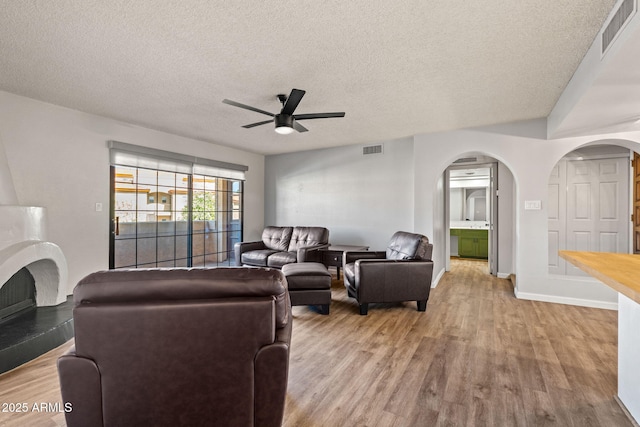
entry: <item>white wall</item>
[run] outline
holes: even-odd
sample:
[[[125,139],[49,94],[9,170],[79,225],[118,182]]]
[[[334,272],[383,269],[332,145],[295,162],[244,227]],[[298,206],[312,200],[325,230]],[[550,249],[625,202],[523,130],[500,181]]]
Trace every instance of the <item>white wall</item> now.
[[[497,276],[503,278],[509,277],[514,271],[514,259],[513,252],[515,247],[514,243],[515,219],[514,211],[515,205],[515,188],[513,175],[509,169],[502,163],[498,161],[498,184],[497,188],[499,193],[498,200],[498,247],[499,249],[497,267]]]
[[[392,141],[384,141],[384,154],[362,155],[362,146],[351,146],[269,156],[265,159],[265,225],[315,225],[328,227],[330,234],[330,242],[337,244],[366,244],[373,250],[386,248],[389,239],[394,232],[400,230],[421,232],[423,230],[413,230],[413,142],[411,137]]]
[[[7,161],[12,175],[19,205],[47,207],[49,240],[58,245],[66,256],[69,268],[68,294],[79,279],[90,272],[108,268],[109,198],[109,159],[107,141],[114,140],[212,159],[246,165],[250,168],[246,175],[244,233],[245,239],[259,238],[264,224],[264,156],[152,130],[57,106],[0,91],[0,141],[4,145]],[[103,203],[103,212],[95,212],[96,202]]]
[[[594,279],[555,276],[548,273],[548,222],[547,205],[549,176],[554,165],[568,152],[588,144],[613,144],[640,151],[640,133],[631,133],[550,140],[546,140],[546,121],[542,119],[517,123],[415,136],[412,144],[410,139],[385,141],[384,156],[361,156],[361,145],[267,157],[265,181],[265,223],[277,225],[324,225],[330,229],[332,243],[368,244],[374,249],[382,248],[393,231],[400,229],[426,234],[434,244],[434,282],[444,274],[446,259],[446,235],[444,197],[444,170],[457,158],[478,155],[493,157],[499,161],[500,214],[498,274],[503,277],[516,274],[516,295],[521,298],[615,309],[617,305],[617,294]],[[542,210],[524,210],[524,201],[541,200]]]
[[[473,153],[489,155],[501,161],[513,172],[516,192],[515,203],[515,254],[516,294],[522,298],[607,308],[617,307],[617,294],[594,279],[586,278],[577,279],[550,275],[548,271],[548,232],[546,205],[548,194],[548,182],[551,168],[568,152],[587,143],[613,143],[640,151],[640,133],[628,133],[615,135],[615,140],[609,135],[551,140],[545,140],[546,124],[543,119],[526,122],[492,126],[474,130],[464,130],[415,136],[415,163],[423,166],[415,171],[415,181],[425,184],[421,187],[416,186],[415,203],[416,228],[427,230],[427,235],[434,235],[434,250],[440,253],[434,257],[436,272],[444,268],[444,233],[439,232],[440,213],[436,201],[441,198],[439,184],[443,170],[456,158]],[[524,200],[541,200],[542,210],[524,210]]]
[[[450,210],[450,222],[459,221],[464,221],[464,188],[450,188],[449,192],[450,196],[449,198]]]
[[[420,170],[431,168],[432,159],[423,159],[415,156],[413,139],[406,138],[384,142],[384,154],[363,156],[361,146],[351,146],[271,156],[267,156],[265,163],[265,224],[278,225],[321,225],[329,228],[331,243],[368,245],[373,249],[384,249],[392,232],[403,230],[425,234],[432,241],[443,242],[445,237],[445,209],[443,197],[428,198],[424,190],[432,185],[417,177]],[[512,242],[505,240],[499,255],[499,266],[504,266],[505,277],[512,273]],[[435,215],[435,226],[413,219],[414,204],[424,205],[428,216]],[[500,169],[499,173],[505,176],[505,189],[504,201],[511,202],[512,177],[509,171]],[[443,268],[435,271],[434,278],[436,283],[444,272],[445,253],[436,251],[434,261]],[[503,217],[506,239],[511,238],[513,222]],[[442,196],[444,189],[444,178],[441,170],[436,186]],[[503,216],[512,215],[513,207],[508,203],[502,210]],[[425,216],[424,210],[418,214]]]
[[[430,187],[429,183],[419,178],[426,168],[430,167],[420,156],[415,155],[415,143],[414,145],[414,164],[421,166],[416,168],[414,176],[414,206],[416,206],[415,214],[420,215],[424,215],[424,211],[418,210],[418,206],[422,208],[429,206],[426,210],[432,210],[432,231],[430,232],[423,218],[414,217],[414,227],[421,230],[421,234],[429,236],[431,242],[434,246],[434,250],[432,256],[434,263],[433,284],[437,284],[444,273],[447,260],[450,255],[446,248],[446,241],[450,239],[450,234],[447,225],[448,218],[445,203],[446,174],[443,169],[440,174],[436,178],[434,190],[432,197],[423,197],[425,190]],[[436,251],[436,245],[441,246]]]
[[[498,270],[504,274],[517,274],[517,296],[524,298],[613,308],[618,304],[615,293],[592,279],[559,277],[548,274],[547,187],[550,170],[568,152],[588,143],[612,143],[640,151],[640,133],[631,133],[551,140],[545,140],[545,121],[541,120],[425,135],[384,142],[384,154],[363,156],[359,145],[267,157],[147,129],[9,94],[0,91],[0,136],[14,183],[19,204],[47,207],[49,239],[61,247],[69,263],[69,292],[79,279],[90,272],[106,268],[108,260],[108,240],[109,168],[106,141],[115,140],[241,164],[249,165],[245,196],[245,240],[259,238],[264,224],[323,225],[330,229],[332,243],[368,244],[372,249],[384,248],[390,235],[398,229],[426,234],[434,243],[435,279],[443,274],[445,262],[445,221],[443,172],[456,158],[475,153],[495,157],[513,172],[515,220],[512,271]],[[542,200],[542,211],[524,211],[524,200]],[[95,212],[95,202],[103,203],[103,212]]]

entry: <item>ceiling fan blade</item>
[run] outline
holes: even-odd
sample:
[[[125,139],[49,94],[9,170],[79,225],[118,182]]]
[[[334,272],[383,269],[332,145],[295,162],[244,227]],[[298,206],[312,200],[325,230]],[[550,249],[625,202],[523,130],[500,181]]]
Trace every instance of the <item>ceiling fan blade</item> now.
[[[282,109],[281,114],[292,115],[302,98],[306,94],[305,90],[293,89],[292,90],[285,104]]]
[[[318,118],[335,118],[344,117],[346,113],[342,112],[335,112],[331,113],[317,113],[305,114],[295,115],[293,116],[295,120],[320,119]]]
[[[298,123],[294,119],[293,124],[293,128],[299,132],[307,132],[308,130],[303,126]]]
[[[267,121],[263,121],[250,124],[242,126],[244,128],[251,128],[262,125],[270,123],[273,123],[273,120],[265,120]]]
[[[232,100],[224,99],[222,102],[226,104],[253,111],[256,112],[268,115],[274,118],[275,114],[266,111],[250,106],[233,101]]]

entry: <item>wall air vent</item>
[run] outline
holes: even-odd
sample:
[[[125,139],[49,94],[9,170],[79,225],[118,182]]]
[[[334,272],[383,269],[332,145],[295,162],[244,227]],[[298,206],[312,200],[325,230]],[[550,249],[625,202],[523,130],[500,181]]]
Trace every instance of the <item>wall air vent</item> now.
[[[602,32],[602,56],[603,56],[626,24],[630,19],[630,17],[636,12],[636,0],[623,0],[619,7],[605,28]]]
[[[363,155],[382,154],[383,152],[383,145],[379,144],[380,145],[375,145],[367,146],[363,147],[362,152]]]

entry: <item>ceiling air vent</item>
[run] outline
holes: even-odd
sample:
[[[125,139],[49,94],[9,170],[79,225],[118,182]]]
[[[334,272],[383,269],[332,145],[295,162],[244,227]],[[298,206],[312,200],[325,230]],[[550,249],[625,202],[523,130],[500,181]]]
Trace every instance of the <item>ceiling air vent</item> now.
[[[602,33],[602,54],[604,57],[604,54],[633,14],[636,9],[635,4],[635,0],[624,0],[619,7],[605,28]]]
[[[363,147],[362,153],[363,155],[382,154],[383,152],[383,145],[379,144],[381,145],[375,145],[367,146]]]
[[[465,158],[460,158],[454,161],[453,163],[457,164],[461,163],[465,163],[476,162],[478,159],[475,157],[469,157]]]

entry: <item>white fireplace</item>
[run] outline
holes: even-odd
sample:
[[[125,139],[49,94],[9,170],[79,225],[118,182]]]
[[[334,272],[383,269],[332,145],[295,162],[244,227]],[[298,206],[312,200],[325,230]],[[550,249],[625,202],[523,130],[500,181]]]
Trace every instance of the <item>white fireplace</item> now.
[[[15,191],[3,144],[0,139],[0,289],[15,274],[23,268],[28,269],[35,281],[36,299],[36,306],[54,306],[66,301],[67,271],[67,264],[66,259],[60,248],[54,243],[47,241],[46,218],[46,209],[42,207],[22,206],[18,205]]]
[[[37,306],[48,306],[60,304],[66,300],[67,266],[66,260],[60,248],[46,239],[45,214],[45,209],[41,207],[0,206],[0,288],[15,274],[24,267],[28,269],[35,281]]]

